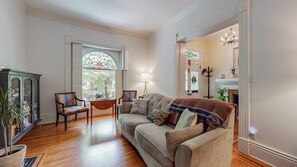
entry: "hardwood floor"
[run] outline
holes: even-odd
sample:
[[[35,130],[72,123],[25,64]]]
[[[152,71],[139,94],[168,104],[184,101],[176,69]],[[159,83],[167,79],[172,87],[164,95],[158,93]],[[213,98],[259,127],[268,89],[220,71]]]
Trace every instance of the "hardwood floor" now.
[[[93,126],[87,125],[85,119],[81,119],[76,121],[70,121],[68,124],[68,131],[65,133],[63,124],[61,122],[56,128],[54,124],[47,124],[36,127],[21,140],[19,142],[27,145],[27,157],[30,157],[43,154],[38,166],[41,167],[106,167],[135,167],[133,166],[144,167],[146,166],[137,151],[125,138],[121,136],[114,120],[111,116],[103,116],[101,117],[97,117],[93,119]],[[237,146],[237,142],[234,143],[232,162],[232,167],[242,167],[265,166],[267,165],[257,160],[238,152]]]

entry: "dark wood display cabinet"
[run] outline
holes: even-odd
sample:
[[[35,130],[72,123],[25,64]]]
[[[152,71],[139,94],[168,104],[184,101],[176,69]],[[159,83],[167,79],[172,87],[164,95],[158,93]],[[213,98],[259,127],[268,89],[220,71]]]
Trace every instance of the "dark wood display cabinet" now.
[[[24,119],[18,124],[15,123],[12,127],[12,131],[11,133],[13,144],[17,142],[36,125],[41,121],[40,116],[40,80],[41,74],[36,74],[8,69],[2,69],[0,72],[0,85],[3,91],[7,91],[11,86],[11,100],[19,103],[20,111],[24,112]],[[3,135],[3,130],[4,129],[0,128],[0,148],[4,146]]]

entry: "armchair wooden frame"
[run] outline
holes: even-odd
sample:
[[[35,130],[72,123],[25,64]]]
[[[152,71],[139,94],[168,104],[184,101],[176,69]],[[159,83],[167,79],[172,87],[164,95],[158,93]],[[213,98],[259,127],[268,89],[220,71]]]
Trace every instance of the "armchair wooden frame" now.
[[[65,131],[67,131],[67,116],[76,114],[75,115],[75,120],[77,120],[77,114],[80,113],[86,112],[87,120],[87,125],[89,122],[89,108],[86,107],[86,103],[84,100],[80,99],[77,98],[75,92],[66,92],[64,93],[55,93],[56,111],[56,126],[58,126],[59,119],[59,115],[65,116],[64,117],[64,121]],[[84,106],[85,107],[79,106],[77,106],[77,101],[83,102]],[[59,97],[64,98],[65,102],[66,103],[61,102],[59,98]]]
[[[123,94],[118,100],[118,104],[122,103],[121,102],[122,99],[122,102],[133,102],[130,100],[131,101],[127,101],[127,99],[125,98],[128,98],[124,96],[128,93],[132,93],[130,94],[133,95],[132,100],[133,98],[136,99],[137,97],[137,90],[123,90]]]

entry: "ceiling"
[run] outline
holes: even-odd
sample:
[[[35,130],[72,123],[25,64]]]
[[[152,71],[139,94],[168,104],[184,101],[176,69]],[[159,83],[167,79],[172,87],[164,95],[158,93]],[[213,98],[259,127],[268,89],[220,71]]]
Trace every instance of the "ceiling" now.
[[[77,19],[91,23],[104,26],[113,29],[117,29],[128,32],[142,35],[147,37],[159,29],[162,25],[170,20],[187,7],[191,5],[195,0],[74,0],[23,0],[28,8],[30,10],[38,10],[48,12],[55,14]]]

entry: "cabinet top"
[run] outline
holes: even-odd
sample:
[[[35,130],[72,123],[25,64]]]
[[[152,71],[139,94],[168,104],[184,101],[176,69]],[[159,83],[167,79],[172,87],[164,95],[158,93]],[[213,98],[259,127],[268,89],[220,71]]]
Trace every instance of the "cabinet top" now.
[[[12,69],[2,69],[0,72],[0,74],[17,74],[15,75],[20,74],[25,75],[23,74],[28,75],[32,75],[39,76],[40,78],[41,74],[32,73],[23,71],[20,71]]]

